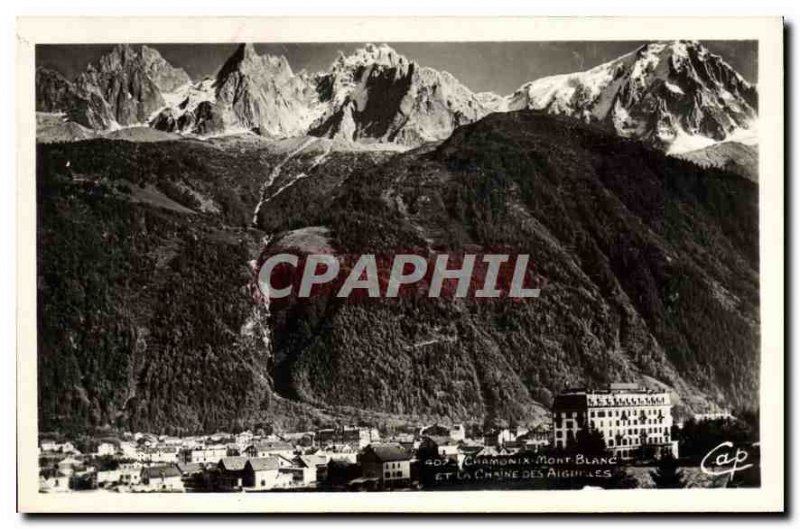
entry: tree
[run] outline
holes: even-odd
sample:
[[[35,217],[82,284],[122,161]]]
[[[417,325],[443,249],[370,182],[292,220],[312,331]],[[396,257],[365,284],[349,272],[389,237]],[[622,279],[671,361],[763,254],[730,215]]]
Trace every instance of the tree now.
[[[686,488],[686,483],[683,477],[683,473],[679,468],[677,460],[670,454],[661,457],[655,469],[650,473],[656,487],[660,489],[673,488]]]
[[[588,428],[585,428],[578,431],[573,442],[568,445],[568,450],[587,456],[603,456],[607,454],[607,448],[602,433],[596,430]]]

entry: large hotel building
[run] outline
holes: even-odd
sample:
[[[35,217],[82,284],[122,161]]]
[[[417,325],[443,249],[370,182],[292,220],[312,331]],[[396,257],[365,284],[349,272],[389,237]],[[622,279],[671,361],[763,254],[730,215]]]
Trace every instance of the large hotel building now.
[[[643,448],[652,449],[652,454],[657,456],[669,453],[677,457],[677,441],[671,440],[671,428],[673,424],[669,393],[644,389],[634,384],[613,384],[603,389],[567,389],[554,398],[553,409],[554,447],[566,448],[580,430],[588,427],[601,433],[608,449],[622,459],[636,458],[641,454]]]

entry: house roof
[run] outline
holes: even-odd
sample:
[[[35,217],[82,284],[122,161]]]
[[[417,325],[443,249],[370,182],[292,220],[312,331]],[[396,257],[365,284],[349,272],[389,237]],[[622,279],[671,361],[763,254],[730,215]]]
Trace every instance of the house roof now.
[[[265,458],[253,458],[248,460],[248,463],[254,471],[277,470],[279,469],[280,465],[278,458],[272,457]]]
[[[394,443],[386,443],[384,444],[377,444],[369,445],[366,449],[366,453],[372,453],[379,461],[386,462],[393,461],[410,460],[410,453],[401,445]]]
[[[187,463],[181,462],[177,463],[177,467],[182,474],[191,474],[199,472],[203,469],[202,465],[198,463]]]
[[[234,456],[230,457],[225,457],[221,459],[219,463],[219,467],[224,470],[231,471],[240,471],[244,469],[247,462],[247,458],[242,456]]]
[[[469,454],[475,454],[480,452],[484,449],[484,445],[460,444],[459,449],[462,453]]]
[[[426,435],[423,440],[429,440],[435,444],[439,447],[445,446],[456,445],[457,443],[448,436],[442,436]]]
[[[324,456],[316,455],[306,455],[302,456],[297,457],[303,465],[308,468],[314,468],[318,466],[327,464],[327,459],[329,459]]]
[[[287,442],[283,441],[274,441],[265,440],[256,442],[253,446],[257,450],[294,450],[294,446]]]
[[[166,465],[162,466],[146,467],[142,469],[142,478],[162,478],[180,477],[181,474],[176,465]]]

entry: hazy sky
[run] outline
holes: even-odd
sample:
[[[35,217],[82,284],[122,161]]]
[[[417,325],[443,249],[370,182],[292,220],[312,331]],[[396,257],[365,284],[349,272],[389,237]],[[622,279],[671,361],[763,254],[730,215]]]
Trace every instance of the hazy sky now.
[[[631,51],[642,45],[645,41],[601,42],[573,41],[552,42],[467,42],[445,43],[389,43],[395,50],[421,65],[448,71],[474,91],[492,91],[502,95],[509,94],[526,82],[549,75],[585,70]],[[238,44],[147,44],[157,49],[172,65],[183,67],[194,80],[214,74]],[[329,68],[340,50],[348,54],[365,43],[284,43],[279,44],[256,44],[257,52],[285,56],[295,72],[305,68],[313,72]],[[59,71],[71,80],[100,56],[111,49],[114,45],[38,45],[36,49],[36,63]],[[711,51],[720,55],[744,77],[753,82],[757,81],[757,41],[703,41]]]

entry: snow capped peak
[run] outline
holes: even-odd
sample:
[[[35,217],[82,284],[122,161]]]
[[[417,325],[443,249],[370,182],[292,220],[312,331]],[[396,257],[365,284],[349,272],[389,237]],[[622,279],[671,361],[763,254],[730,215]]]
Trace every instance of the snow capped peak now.
[[[628,54],[583,72],[547,77],[525,84],[507,99],[511,110],[526,108],[544,110],[550,113],[568,115],[590,122],[605,124],[622,136],[640,139],[670,152],[678,152],[696,145],[720,142],[754,128],[757,117],[757,94],[754,87],[748,83],[723,60],[697,41],[678,41],[649,43]]]
[[[346,70],[350,70],[369,65],[378,65],[386,67],[407,67],[411,62],[405,57],[386,44],[377,45],[369,43],[362,47],[347,55],[340,51],[338,56],[330,68],[333,72]]]

